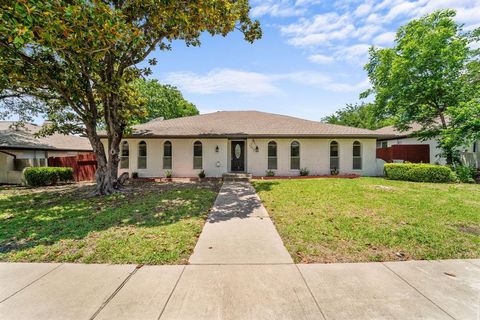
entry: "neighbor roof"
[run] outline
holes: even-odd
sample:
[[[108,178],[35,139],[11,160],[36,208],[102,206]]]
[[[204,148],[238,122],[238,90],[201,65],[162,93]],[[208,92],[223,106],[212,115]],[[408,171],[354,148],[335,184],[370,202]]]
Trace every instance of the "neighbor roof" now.
[[[92,148],[87,138],[69,135],[55,134],[49,136],[37,138],[33,135],[41,129],[41,127],[34,124],[24,123],[23,126],[16,126],[16,121],[0,121],[0,149],[6,149],[10,148],[15,149],[25,149],[73,151],[92,151]]]
[[[366,137],[377,138],[383,135],[370,130],[330,124],[287,116],[269,113],[254,111],[220,111],[212,113],[166,120],[153,120],[147,123],[134,126],[132,134],[128,137],[227,137],[231,138],[236,137]]]
[[[400,131],[393,126],[388,126],[375,130],[375,132],[388,136],[383,138],[385,140],[403,138],[408,137],[421,130],[422,126],[421,125],[417,123],[412,123],[414,124],[411,124],[409,129],[404,131]]]

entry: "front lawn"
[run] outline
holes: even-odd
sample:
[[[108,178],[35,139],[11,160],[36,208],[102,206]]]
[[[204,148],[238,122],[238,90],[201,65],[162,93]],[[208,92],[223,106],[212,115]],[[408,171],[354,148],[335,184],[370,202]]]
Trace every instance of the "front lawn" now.
[[[273,220],[288,250],[296,262],[350,262],[425,259],[480,258],[480,185],[418,183],[386,180],[379,178],[350,179],[270,180],[263,181],[258,180],[253,183]]]
[[[0,192],[0,261],[110,263],[165,264],[178,264],[185,263],[192,252],[203,226],[207,214],[212,205],[220,185],[215,183],[187,184],[138,182],[127,187],[123,192],[104,197],[90,197],[94,185],[72,185],[34,189],[15,187],[1,187]]]

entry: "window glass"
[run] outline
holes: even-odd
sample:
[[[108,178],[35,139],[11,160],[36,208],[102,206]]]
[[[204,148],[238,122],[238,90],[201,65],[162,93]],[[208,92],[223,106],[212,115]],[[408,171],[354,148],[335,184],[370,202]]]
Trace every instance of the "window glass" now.
[[[193,152],[194,156],[193,163],[193,168],[196,169],[202,169],[202,144],[200,141],[196,141],[194,144],[194,148]]]
[[[299,170],[300,168],[300,146],[299,142],[295,141],[291,143],[291,170]]]
[[[163,169],[172,169],[172,144],[170,141],[166,141],[164,144],[163,157]]]

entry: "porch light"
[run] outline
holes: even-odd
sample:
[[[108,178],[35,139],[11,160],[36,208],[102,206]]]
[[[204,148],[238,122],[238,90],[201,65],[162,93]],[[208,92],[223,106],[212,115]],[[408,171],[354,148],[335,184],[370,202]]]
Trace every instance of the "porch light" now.
[[[219,148],[218,144],[215,148],[215,152],[218,153],[219,152]]]
[[[259,152],[259,147],[257,146],[259,145],[255,146],[255,152]]]

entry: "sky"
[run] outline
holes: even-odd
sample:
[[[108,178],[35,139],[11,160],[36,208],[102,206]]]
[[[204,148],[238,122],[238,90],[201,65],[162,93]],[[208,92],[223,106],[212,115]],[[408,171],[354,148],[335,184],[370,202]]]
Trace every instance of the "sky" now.
[[[250,0],[252,17],[260,21],[264,37],[252,44],[244,41],[241,33],[235,31],[226,37],[203,35],[201,47],[187,47],[181,42],[174,42],[171,51],[155,51],[149,58],[156,57],[158,65],[152,67],[153,74],[149,77],[176,86],[182,91],[185,98],[194,103],[202,114],[222,110],[255,110],[289,115],[317,121],[350,103],[359,102],[359,94],[370,86],[363,67],[368,60],[369,46],[392,47],[397,28],[410,20],[443,8],[452,8],[457,10],[456,20],[464,25],[464,31],[480,27],[480,0],[426,0],[412,1],[396,0],[374,1],[280,0]]]

